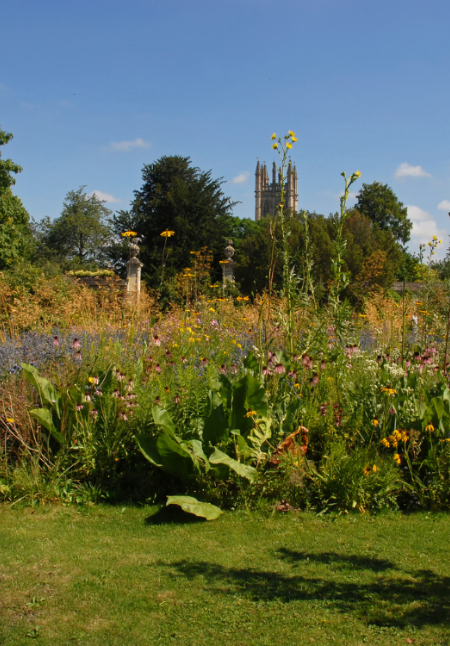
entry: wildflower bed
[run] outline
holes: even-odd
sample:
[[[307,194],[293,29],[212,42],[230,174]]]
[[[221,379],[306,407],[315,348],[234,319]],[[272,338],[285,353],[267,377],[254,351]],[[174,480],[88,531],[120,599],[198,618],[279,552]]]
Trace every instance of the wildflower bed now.
[[[162,513],[156,508],[97,507],[80,509],[54,506],[20,510],[1,508],[0,537],[0,642],[6,646],[28,645],[33,637],[48,645],[77,644],[89,646],[133,644],[137,645],[179,643],[195,646],[218,644],[253,645],[318,643],[322,644],[449,645],[448,632],[450,568],[447,556],[450,519],[447,515],[427,515],[423,512],[409,516],[391,513],[372,518],[351,514],[331,519],[304,513],[266,515],[229,512],[213,523],[199,522],[167,510]]]

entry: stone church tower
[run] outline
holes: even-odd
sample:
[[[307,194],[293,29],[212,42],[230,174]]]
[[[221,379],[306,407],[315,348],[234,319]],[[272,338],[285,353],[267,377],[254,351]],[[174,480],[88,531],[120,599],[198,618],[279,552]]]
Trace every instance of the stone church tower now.
[[[269,183],[269,176],[266,164],[261,164],[258,160],[255,175],[255,194],[256,198],[255,211],[255,220],[257,221],[266,216],[274,214],[280,197],[281,189],[281,169],[277,169],[275,161],[273,164],[272,171],[272,183]],[[285,187],[285,209],[291,209],[296,213],[298,209],[298,190],[297,183],[298,181],[296,167],[289,162],[287,172],[287,181]]]

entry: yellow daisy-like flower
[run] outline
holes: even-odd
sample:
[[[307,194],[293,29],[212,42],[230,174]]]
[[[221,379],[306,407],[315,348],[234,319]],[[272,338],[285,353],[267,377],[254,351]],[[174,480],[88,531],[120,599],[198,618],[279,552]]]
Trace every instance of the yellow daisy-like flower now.
[[[394,454],[393,458],[397,465],[400,465],[401,463],[401,455],[397,454]]]
[[[373,426],[377,427],[379,424],[379,420],[375,419],[374,418],[371,422]]]
[[[357,178],[359,178],[361,175],[360,171],[357,171],[354,173]]]
[[[437,236],[433,235],[432,238],[432,240],[437,240]]]
[[[391,447],[390,446],[390,443],[388,439],[387,438],[383,438],[380,443],[387,448]]]
[[[383,392],[388,394],[392,396],[392,395],[396,395],[397,393],[395,389],[386,387],[382,387],[381,390]]]
[[[374,464],[372,468],[372,470],[375,474],[377,471],[377,466]]]
[[[300,384],[299,383],[295,383],[294,386],[296,388],[300,388]]]
[[[273,149],[278,149],[278,143],[274,143],[272,146]]]
[[[6,418],[6,421],[11,424],[14,424],[15,422],[16,421],[12,418]]]
[[[435,427],[433,426],[431,422],[429,422],[425,429],[426,432],[430,432],[430,433],[435,431]]]
[[[120,234],[124,237],[132,237],[137,236],[137,233],[132,231],[127,231]]]
[[[288,143],[287,141],[286,146],[288,149],[292,149],[292,145],[289,141]]]
[[[364,476],[368,476],[372,469],[370,469],[372,468],[368,466],[364,468],[363,471]]]
[[[295,136],[292,136],[292,141],[295,142],[298,140]]]
[[[90,384],[94,384],[96,380],[92,377],[89,377],[88,380]]]
[[[161,233],[160,232],[160,236],[167,238],[172,236],[175,235],[175,232],[173,231],[166,230]]]
[[[211,312],[215,312],[216,310],[214,308],[210,307],[209,310]]]
[[[276,138],[276,133],[273,133],[271,137],[271,140],[275,140]]]
[[[243,416],[247,418],[251,417],[255,417],[257,416],[257,412],[250,409],[250,410]]]
[[[290,130],[289,129],[288,133],[291,137],[295,137],[295,132],[294,132]]]

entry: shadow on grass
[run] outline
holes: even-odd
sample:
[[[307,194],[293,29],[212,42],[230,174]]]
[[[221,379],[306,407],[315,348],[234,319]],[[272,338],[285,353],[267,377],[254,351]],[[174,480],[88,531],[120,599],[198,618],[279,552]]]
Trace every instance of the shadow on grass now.
[[[174,505],[167,506],[169,507],[164,507],[145,519],[145,525],[184,524],[206,523],[207,521],[203,518],[198,517],[192,514],[187,513],[180,508]]]
[[[164,565],[190,581],[202,576],[210,585],[210,592],[216,594],[238,594],[255,602],[281,601],[286,604],[297,601],[313,602],[324,601],[335,607],[338,612],[355,615],[366,624],[404,628],[413,626],[417,627],[446,624],[450,623],[450,577],[445,577],[429,570],[408,571],[385,559],[346,555],[331,552],[323,553],[299,552],[282,549],[277,552],[278,569],[280,560],[286,560],[293,566],[290,574],[247,568],[233,568],[206,562],[182,561]],[[324,574],[323,565],[329,570]]]

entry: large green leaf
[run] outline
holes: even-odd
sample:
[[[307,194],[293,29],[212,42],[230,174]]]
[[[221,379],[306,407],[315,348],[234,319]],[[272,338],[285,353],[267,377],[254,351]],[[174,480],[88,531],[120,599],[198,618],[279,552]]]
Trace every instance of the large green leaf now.
[[[157,425],[162,427],[167,433],[171,435],[175,435],[175,425],[168,412],[164,409],[157,405],[152,408],[152,415],[154,420]]]
[[[215,520],[223,513],[221,509],[209,503],[201,502],[194,498],[189,496],[168,496],[166,506],[173,505],[179,505],[185,512],[193,514],[198,517],[202,517],[208,520]]]
[[[186,443],[191,449],[195,455],[200,461],[200,464],[204,465],[205,470],[208,471],[210,467],[208,459],[203,450],[203,446],[201,440],[191,440]]]
[[[198,459],[193,452],[185,448],[172,436],[163,430],[156,438],[144,435],[136,435],[136,440],[141,451],[146,458],[153,464],[168,473],[182,480],[188,480],[195,473],[200,472],[200,467]]]
[[[58,443],[63,444],[64,442],[64,435],[58,431],[53,422],[51,409],[44,408],[39,409],[34,409],[29,412],[30,416],[35,419],[45,428],[50,432],[53,437]]]
[[[60,417],[59,405],[60,395],[54,386],[46,379],[40,376],[37,369],[35,367],[25,363],[21,363],[21,365],[25,378],[34,386],[41,398],[42,402],[54,408]]]
[[[205,418],[203,432],[203,438],[205,445],[215,445],[220,442],[226,442],[228,438],[228,426],[221,397],[219,393],[214,391],[209,391],[208,396],[208,405]]]
[[[256,356],[253,354],[249,352],[246,357],[243,363],[244,367],[248,370],[253,371],[251,372],[255,375],[259,374],[259,362]]]
[[[212,466],[217,465],[224,465],[235,471],[239,475],[247,479],[252,482],[257,478],[257,471],[252,467],[241,463],[225,454],[216,447],[213,453],[209,457],[209,461]]]
[[[249,408],[257,412],[258,417],[268,417],[268,403],[265,389],[261,382],[250,374],[247,374],[234,384],[232,391],[232,397],[230,421],[230,428],[239,429],[244,437],[248,434],[253,427],[253,421],[250,417],[246,417]]]

